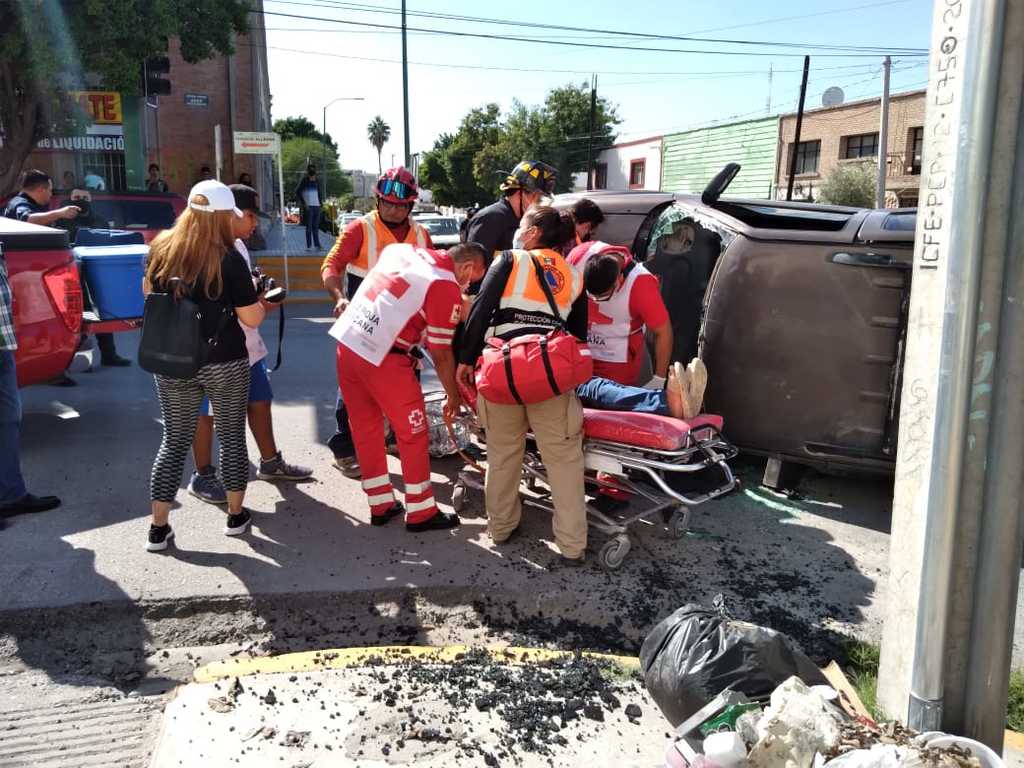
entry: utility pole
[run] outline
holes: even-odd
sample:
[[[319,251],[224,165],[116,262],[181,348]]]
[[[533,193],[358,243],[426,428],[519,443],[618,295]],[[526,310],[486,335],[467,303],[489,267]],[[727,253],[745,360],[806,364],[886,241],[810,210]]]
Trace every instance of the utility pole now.
[[[885,207],[885,189],[887,173],[887,160],[889,109],[889,101],[891,58],[886,56],[883,63],[883,72],[878,149],[878,162],[876,196],[876,208],[881,209]]]
[[[796,172],[797,156],[800,142],[809,70],[810,57],[805,55],[801,84],[794,140],[791,146],[791,153],[788,178],[786,200],[791,202]]]
[[[771,63],[769,63],[768,82],[768,91],[766,109],[766,116],[771,114],[772,97],[773,75],[773,68]]]
[[[402,0],[401,13],[402,59],[403,93],[404,127],[404,164],[407,168],[410,163],[410,129],[409,106],[408,73],[407,40],[406,13],[406,0]]]
[[[593,142],[596,124],[596,90],[597,74],[592,74],[592,83],[587,152],[587,191],[593,190]]]
[[[879,678],[879,706],[917,730],[942,730],[978,739],[997,751],[1002,749],[1022,541],[1020,465],[1024,458],[1024,413],[1019,392],[1024,363],[1019,341],[1024,331],[1024,317],[1018,305],[1024,282],[1019,254],[1024,246],[1024,223],[1018,213],[1024,201],[1020,180],[1024,171],[1024,61],[1020,56],[1020,30],[1024,28],[1024,3],[1014,0],[960,0],[956,16],[937,3],[933,15],[924,154],[913,269],[890,547],[890,574]]]

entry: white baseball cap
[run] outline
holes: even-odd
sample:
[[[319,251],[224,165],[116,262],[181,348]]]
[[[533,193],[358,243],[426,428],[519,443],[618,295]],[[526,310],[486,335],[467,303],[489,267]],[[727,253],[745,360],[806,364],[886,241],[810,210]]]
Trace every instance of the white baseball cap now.
[[[205,180],[199,182],[192,187],[189,193],[189,207],[195,210],[208,212],[223,211],[233,211],[237,217],[242,218],[244,214],[236,207],[233,193],[229,187],[217,180]],[[203,195],[208,201],[207,205],[199,204],[192,200],[197,195]]]

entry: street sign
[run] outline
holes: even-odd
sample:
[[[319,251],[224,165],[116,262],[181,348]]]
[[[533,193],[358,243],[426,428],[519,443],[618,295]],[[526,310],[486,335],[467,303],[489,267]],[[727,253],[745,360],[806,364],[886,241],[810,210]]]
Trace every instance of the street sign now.
[[[184,93],[184,101],[185,105],[195,107],[209,107],[209,94]]]
[[[234,149],[235,154],[278,154],[280,150],[280,139],[277,133],[269,132],[248,132],[236,131],[233,133]]]

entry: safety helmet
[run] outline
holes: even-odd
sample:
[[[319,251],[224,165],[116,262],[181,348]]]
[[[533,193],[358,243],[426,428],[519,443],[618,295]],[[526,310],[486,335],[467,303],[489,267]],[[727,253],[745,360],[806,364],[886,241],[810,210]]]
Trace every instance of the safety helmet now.
[[[386,170],[379,178],[375,188],[375,195],[379,198],[395,204],[410,204],[418,198],[418,190],[414,176],[408,169],[400,166]]]
[[[537,191],[550,195],[554,190],[558,171],[553,167],[540,161],[527,160],[519,163],[507,177],[500,187],[501,191],[522,190],[530,192]]]

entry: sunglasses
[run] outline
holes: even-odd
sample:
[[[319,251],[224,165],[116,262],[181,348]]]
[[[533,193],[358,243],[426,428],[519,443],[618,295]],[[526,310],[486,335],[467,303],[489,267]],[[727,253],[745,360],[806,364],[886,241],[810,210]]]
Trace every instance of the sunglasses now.
[[[411,187],[399,181],[389,179],[379,183],[377,189],[384,195],[392,195],[403,199],[407,199],[413,197],[414,193]]]

